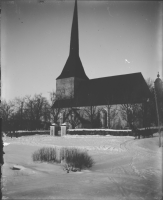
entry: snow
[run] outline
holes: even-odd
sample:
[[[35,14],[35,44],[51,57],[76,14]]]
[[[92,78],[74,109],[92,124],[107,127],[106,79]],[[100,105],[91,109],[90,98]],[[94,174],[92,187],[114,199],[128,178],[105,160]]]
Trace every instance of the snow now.
[[[137,140],[130,136],[76,136],[54,137],[47,135],[42,135],[24,136],[17,138],[13,138],[5,137],[3,142],[11,145],[4,146],[4,164],[2,169],[3,179],[2,181],[3,187],[2,191],[3,195],[3,199],[90,199],[133,200],[148,200],[161,199],[162,195],[162,185],[161,181],[162,171],[162,148],[158,148],[158,134],[152,138],[148,138]],[[94,166],[90,169],[78,173],[74,172],[66,173],[63,169],[62,164],[53,164],[33,162],[31,156],[34,151],[44,146],[63,147],[76,147],[88,151],[88,154],[91,155],[95,162]],[[18,168],[21,170],[12,170],[13,166]]]
[[[4,141],[4,146],[6,146],[10,144],[11,143],[5,143]]]

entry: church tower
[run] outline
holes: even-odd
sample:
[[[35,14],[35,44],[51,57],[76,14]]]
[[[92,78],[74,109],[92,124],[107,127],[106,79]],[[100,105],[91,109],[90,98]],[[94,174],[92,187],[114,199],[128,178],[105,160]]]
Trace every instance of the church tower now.
[[[79,56],[79,42],[78,23],[78,17],[77,4],[77,0],[75,0],[75,3],[73,17],[71,32],[70,45],[69,56],[63,69],[59,77],[57,77],[56,82],[56,91],[57,95],[64,99],[74,98],[79,85],[81,82],[89,80],[85,73],[84,69]]]

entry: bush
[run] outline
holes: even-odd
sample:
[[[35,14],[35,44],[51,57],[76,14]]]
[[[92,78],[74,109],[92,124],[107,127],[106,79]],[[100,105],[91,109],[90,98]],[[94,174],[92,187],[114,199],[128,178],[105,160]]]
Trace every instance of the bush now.
[[[56,149],[54,148],[44,148],[46,147],[42,148],[34,152],[32,156],[34,162],[35,161],[39,161],[44,162],[42,161],[49,162],[57,162],[56,155]]]
[[[83,169],[92,167],[92,166],[94,163],[93,159],[87,154],[87,152],[80,151],[79,149],[73,148],[62,148],[61,152],[61,156],[64,161],[65,159],[65,161],[68,166],[69,167],[74,168]]]
[[[79,170],[92,167],[92,166],[94,163],[93,159],[87,154],[87,152],[80,151],[79,149],[73,148],[61,148],[59,152],[59,157],[57,157],[57,149],[55,148],[48,148],[44,147],[34,152],[32,156],[33,160],[33,161],[50,162],[61,162],[61,160],[64,160],[66,164],[66,168],[73,169],[79,169]]]

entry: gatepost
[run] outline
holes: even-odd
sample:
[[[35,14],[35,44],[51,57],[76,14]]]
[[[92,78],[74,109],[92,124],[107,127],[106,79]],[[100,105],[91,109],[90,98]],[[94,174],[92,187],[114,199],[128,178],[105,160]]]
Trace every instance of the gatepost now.
[[[61,127],[61,136],[62,136],[66,135],[67,129],[67,123],[66,122],[62,124]]]
[[[54,123],[50,126],[50,135],[52,136],[56,136],[57,134],[58,129],[58,125]]]

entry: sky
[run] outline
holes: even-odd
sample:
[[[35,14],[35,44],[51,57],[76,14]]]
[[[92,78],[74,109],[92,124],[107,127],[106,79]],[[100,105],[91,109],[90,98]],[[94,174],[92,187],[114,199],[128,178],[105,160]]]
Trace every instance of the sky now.
[[[41,94],[49,99],[49,93],[56,90],[56,79],[60,74],[65,64],[69,54],[70,36],[74,6],[74,1],[54,0],[44,0],[44,3],[40,3],[39,0],[2,0],[1,9],[1,51],[2,85],[2,99],[11,100],[17,97],[23,97],[27,95]],[[79,53],[85,72],[90,79],[104,77],[140,72],[143,74],[144,79],[150,78],[155,80],[159,71],[161,79],[163,74],[162,65],[162,34],[163,2],[159,1],[98,1],[78,0],[79,47]]]

